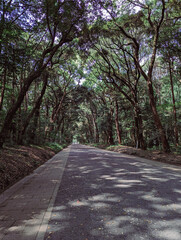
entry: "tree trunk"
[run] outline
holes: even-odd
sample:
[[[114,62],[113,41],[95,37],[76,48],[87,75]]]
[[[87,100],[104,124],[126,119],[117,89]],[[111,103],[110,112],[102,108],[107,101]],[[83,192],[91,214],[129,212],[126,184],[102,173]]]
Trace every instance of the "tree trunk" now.
[[[0,149],[3,145],[4,141],[6,138],[8,131],[9,133],[10,126],[15,115],[17,111],[21,105],[23,101],[27,91],[28,91],[29,87],[33,81],[35,79],[41,75],[42,71],[36,71],[35,73],[29,76],[29,78],[27,78],[24,84],[24,85],[20,91],[19,95],[16,102],[10,109],[7,114],[5,119],[4,122],[0,135]]]
[[[88,123],[89,129],[89,133],[91,141],[92,142],[93,137],[94,139],[93,134],[94,136],[92,129],[91,118],[90,120],[89,115],[86,115],[86,116]],[[88,138],[87,140],[89,140]]]
[[[177,121],[177,115],[175,101],[174,89],[173,82],[173,78],[172,74],[173,68],[173,62],[171,62],[170,58],[169,61],[169,65],[170,81],[171,87],[172,97],[173,105],[174,121],[174,128],[175,142],[177,147],[179,142],[178,138],[178,134]]]
[[[113,120],[112,122],[113,112],[112,104],[111,102],[110,112],[108,114],[108,130],[107,130],[109,138],[108,136],[108,142],[110,145],[114,145],[113,132]]]
[[[94,139],[95,143],[99,143],[99,134],[97,125],[95,116],[93,111],[91,108],[92,118],[94,129]]]
[[[116,99],[115,102],[115,119],[116,129],[118,142],[121,146],[121,132],[119,124],[119,116],[118,103]]]
[[[141,111],[137,104],[137,102],[134,107],[135,125],[136,141],[137,141],[136,144],[136,148],[140,148],[144,150],[146,149],[146,145],[143,135],[143,124],[141,115]]]
[[[61,144],[65,143],[64,140],[64,129],[65,123],[65,119],[63,119],[61,129]]]
[[[5,90],[6,82],[7,68],[5,63],[4,70],[4,74],[3,78],[1,91],[0,102],[0,112],[2,109],[3,103]]]
[[[35,141],[36,133],[38,124],[38,120],[40,113],[40,109],[39,108],[35,110],[34,117],[34,121],[33,125],[31,129],[30,138],[30,143],[33,144],[37,144],[37,141]]]
[[[134,59],[137,66],[143,76],[147,82],[149,99],[152,112],[155,124],[158,130],[162,144],[163,151],[166,152],[170,152],[170,147],[167,139],[166,134],[157,111],[155,97],[154,99],[154,94],[152,82],[152,77],[154,65],[156,57],[157,49],[157,45],[159,37],[160,29],[162,23],[163,23],[165,11],[166,10],[165,5],[165,1],[162,1],[162,13],[160,19],[157,23],[154,24],[151,20],[150,15],[148,17],[149,22],[154,32],[154,36],[152,44],[153,48],[149,66],[148,73],[145,72],[140,64],[139,59],[139,44],[135,39],[131,37],[134,43],[135,57]]]
[[[108,135],[106,130],[104,130],[104,136],[105,134],[104,143],[107,144],[108,144]]]
[[[43,52],[41,60],[40,60],[38,65],[39,65],[38,69],[33,71],[29,76],[25,79],[24,84],[22,88],[19,93],[18,97],[15,103],[9,110],[5,118],[4,123],[2,129],[0,133],[0,148],[4,147],[3,146],[3,144],[7,136],[10,129],[11,124],[14,117],[17,111],[21,105],[28,90],[32,82],[39,77],[46,68],[48,64],[51,60],[60,46],[62,46],[66,41],[65,39],[62,39],[59,44],[50,49],[47,49]],[[47,60],[44,62],[45,57]],[[66,42],[70,41],[71,40],[66,40],[68,41]],[[49,53],[49,56],[46,55]]]
[[[65,89],[62,97],[59,103],[59,104],[55,110],[56,111],[53,111],[50,121],[52,123],[54,123],[57,119],[62,108],[63,102],[65,98],[66,94],[66,89]]]
[[[57,121],[57,126],[56,127],[54,136],[53,141],[55,142],[57,137],[57,133],[61,132],[60,131],[60,128],[62,123],[64,119],[64,115],[63,115],[60,117],[62,118]]]
[[[114,145],[113,133],[112,128],[112,121],[111,121],[107,124],[109,124],[109,128],[107,132],[108,132],[108,141],[109,145]]]
[[[151,59],[151,62],[149,66],[148,74],[145,73],[139,62],[139,50],[138,46],[135,50],[135,60],[138,68],[145,79],[147,83],[149,99],[150,104],[154,120],[156,127],[158,130],[162,144],[163,151],[166,152],[170,152],[170,147],[167,139],[166,134],[161,122],[159,115],[157,111],[156,104],[152,82],[152,76],[154,64],[156,56],[157,45],[158,37],[158,28],[157,31],[155,34],[153,45],[153,51]]]
[[[31,112],[26,119],[22,129],[21,134],[18,141],[19,144],[23,144],[23,138],[25,133],[30,121],[35,113],[38,111],[36,110],[39,110],[41,105],[42,99],[45,93],[47,85],[48,78],[48,74],[47,72],[44,76],[44,80],[43,78],[44,82],[43,87],[41,91],[41,93],[37,100],[36,101],[35,105]]]
[[[153,116],[155,123],[156,126],[159,132],[161,141],[162,143],[162,145],[164,152],[170,152],[170,148],[166,135],[165,131],[163,127],[159,116],[157,111],[156,104],[154,97],[154,93],[152,83],[149,79],[147,81],[148,89],[150,104],[152,111]]]

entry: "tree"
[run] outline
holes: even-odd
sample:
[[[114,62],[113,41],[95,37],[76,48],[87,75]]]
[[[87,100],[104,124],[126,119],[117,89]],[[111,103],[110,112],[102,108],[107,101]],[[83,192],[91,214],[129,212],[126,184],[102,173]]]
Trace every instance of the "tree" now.
[[[33,81],[39,77],[40,77],[43,72],[51,63],[57,52],[59,58],[60,58],[65,45],[73,41],[79,34],[81,30],[81,24],[84,20],[84,6],[78,1],[65,1],[57,4],[56,1],[47,1],[40,2],[40,9],[38,9],[43,15],[42,21],[43,27],[45,24],[45,32],[47,27],[49,36],[46,36],[45,41],[45,46],[42,50],[38,60],[34,62],[31,72],[28,75],[23,81],[23,85],[17,97],[16,101],[12,107],[8,111],[5,118],[0,134],[0,147],[2,147],[5,140],[13,119],[17,111],[20,107],[29,88]],[[52,11],[48,11],[49,8]],[[64,27],[66,22],[66,28]]]
[[[143,148],[159,148],[161,143],[165,152],[169,150],[168,140],[173,150],[173,143],[178,144],[180,136],[180,79],[181,67],[180,48],[181,44],[180,35],[180,4],[177,0],[173,0],[168,2],[164,0],[154,1],[149,0],[139,1],[126,0],[122,1],[82,0],[61,1],[57,0],[42,0],[38,2],[33,0],[0,1],[0,89],[0,146],[5,143],[43,144],[48,141],[56,141],[66,144],[77,138],[81,143],[112,144],[123,144]]]
[[[153,70],[156,57],[158,40],[159,38],[160,31],[165,15],[166,8],[164,0],[162,0],[154,3],[152,1],[148,1],[140,5],[139,7],[142,7],[142,12],[141,16],[144,20],[145,26],[152,34],[151,38],[150,57],[150,61],[148,66],[147,73],[144,69],[141,63],[140,57],[141,53],[142,47],[140,40],[136,35],[134,31],[133,32],[128,30],[129,24],[122,26],[119,20],[121,18],[114,16],[116,15],[115,11],[113,12],[109,11],[109,9],[106,11],[109,13],[112,20],[117,29],[121,34],[127,41],[126,50],[132,58],[136,65],[138,69],[146,81],[147,83],[149,99],[152,112],[155,124],[159,132],[164,152],[169,152],[170,150],[169,144],[162,124],[157,110],[155,99],[153,86],[152,79]],[[128,49],[131,44],[133,52]],[[129,2],[133,4],[132,1]],[[135,24],[132,22],[133,26]]]

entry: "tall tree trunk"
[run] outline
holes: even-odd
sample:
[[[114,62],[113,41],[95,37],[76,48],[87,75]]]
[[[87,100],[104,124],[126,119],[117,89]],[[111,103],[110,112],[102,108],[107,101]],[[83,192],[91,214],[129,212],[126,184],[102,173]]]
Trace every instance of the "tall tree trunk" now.
[[[25,121],[22,129],[21,134],[18,141],[19,144],[23,144],[23,138],[25,134],[27,128],[30,122],[30,121],[34,115],[37,111],[38,110],[40,109],[41,103],[46,90],[48,79],[48,74],[47,72],[44,76],[43,82],[44,81],[42,90],[41,91],[40,95],[36,101],[34,108],[32,110],[28,116]]]
[[[94,130],[94,139],[95,143],[99,143],[99,134],[97,125],[95,115],[92,109],[91,110],[92,118]]]
[[[29,98],[28,93],[27,91],[25,98],[24,107],[24,111],[27,112],[28,110],[28,102]]]
[[[55,133],[53,137],[53,141],[55,142],[57,137],[57,133],[61,132],[60,131],[60,128],[62,123],[64,119],[64,115],[62,113],[61,119],[58,119],[56,129],[55,128]]]
[[[137,141],[136,146],[138,148],[140,148],[144,150],[146,149],[146,145],[143,135],[143,124],[141,114],[141,112],[140,107],[139,109],[137,102],[134,107],[134,111],[135,125],[136,141]]]
[[[23,118],[22,113],[22,106],[20,106],[17,112],[18,112],[17,117],[17,130],[16,143],[18,143],[18,141],[21,135],[22,123],[22,116]],[[20,86],[20,91],[21,91],[23,83],[23,75],[21,71]],[[15,73],[14,76],[15,78]]]
[[[145,73],[139,62],[139,49],[138,45],[135,49],[135,60],[138,68],[145,79],[147,83],[149,99],[150,104],[154,120],[156,127],[158,130],[162,144],[163,151],[166,152],[170,152],[170,147],[167,139],[166,134],[161,122],[159,115],[157,111],[156,102],[155,100],[153,86],[152,81],[152,77],[153,69],[155,61],[156,55],[157,45],[159,33],[159,29],[157,27],[156,32],[154,37],[153,46],[153,51],[149,67],[148,74]]]
[[[107,129],[108,137],[108,142],[110,145],[114,145],[113,132],[112,125],[112,121],[110,117],[108,120],[108,131]]]
[[[173,78],[172,74],[173,70],[173,62],[171,62],[170,58],[169,61],[169,66],[170,80],[171,88],[172,96],[173,106],[174,122],[174,128],[175,140],[176,146],[177,146],[179,142],[178,138],[178,134],[177,121],[177,115],[175,101],[174,89],[173,82]]]
[[[150,104],[152,111],[155,123],[156,126],[159,132],[161,141],[162,143],[162,145],[164,152],[170,152],[170,147],[167,139],[166,134],[161,122],[159,115],[157,111],[156,104],[154,96],[154,93],[152,83],[149,79],[148,82],[147,81],[149,96]]]
[[[46,119],[49,119],[50,115],[49,117],[49,101],[45,103],[47,104],[45,105],[46,107]],[[48,123],[45,127],[45,131],[44,129],[45,133],[45,142],[46,140],[47,139],[48,139],[49,128]]]
[[[106,130],[104,130],[104,136],[105,134],[104,143],[107,144],[108,144],[108,135]]]
[[[38,120],[40,113],[40,109],[39,108],[35,110],[34,117],[34,121],[33,125],[31,129],[30,138],[30,143],[33,144],[37,144],[37,142],[35,140],[37,129],[38,124]]]
[[[61,144],[65,143],[64,140],[64,129],[65,123],[65,119],[63,118],[61,129]]]
[[[121,92],[130,103],[133,107],[134,113],[135,126],[134,133],[134,140],[135,144],[134,145],[142,149],[146,149],[146,144],[143,135],[143,124],[142,120],[140,106],[139,108],[137,97],[137,92],[136,87],[134,91],[130,87],[130,90],[132,94],[132,99],[126,92],[122,90],[122,88],[113,82],[114,86]],[[136,132],[136,136],[135,134]],[[137,144],[136,142],[137,140]],[[133,140],[133,137],[132,138]]]
[[[119,109],[117,100],[115,100],[115,121],[117,136],[118,142],[121,146],[121,132],[119,124]]]
[[[39,77],[46,68],[48,64],[51,60],[60,46],[62,46],[65,42],[69,42],[71,40],[62,39],[57,45],[48,49],[44,50],[41,60],[39,62],[38,67],[39,65],[38,69],[31,72],[29,76],[24,80],[24,84],[22,88],[19,93],[19,94],[15,103],[9,110],[5,118],[0,134],[0,148],[4,147],[3,146],[3,144],[9,132],[12,121],[17,111],[21,105],[28,90],[32,82]],[[47,54],[49,53],[49,55],[47,58]],[[46,62],[45,60],[46,57]]]
[[[53,111],[50,121],[52,123],[54,123],[57,119],[62,108],[63,102],[65,98],[66,94],[66,89],[65,89],[62,97],[57,107],[58,108],[54,110],[56,111]]]
[[[35,79],[41,75],[42,71],[42,70],[38,71],[37,71],[33,74],[29,76],[26,80],[23,87],[22,88],[19,93],[19,95],[16,102],[15,103],[9,110],[5,118],[4,122],[0,135],[0,149],[3,145],[4,141],[5,140],[8,133],[13,119],[17,111],[21,105],[23,101],[27,91],[28,91],[29,87],[33,81]]]
[[[2,109],[3,104],[5,89],[6,83],[7,71],[7,67],[5,62],[4,70],[4,74],[2,84],[1,90],[0,103],[0,112]]]
[[[163,151],[166,152],[170,152],[170,147],[167,139],[166,134],[161,122],[159,115],[157,111],[155,97],[154,99],[154,94],[152,82],[152,75],[156,56],[158,39],[159,39],[160,28],[163,22],[166,9],[164,0],[162,0],[162,10],[160,18],[157,22],[152,22],[151,15],[152,14],[148,13],[148,21],[154,33],[153,41],[152,44],[153,48],[152,49],[152,53],[149,66],[148,73],[145,72],[140,64],[139,58],[140,52],[140,46],[137,40],[133,37],[127,32],[125,30],[123,27],[119,26],[119,28],[121,32],[127,39],[131,39],[133,43],[134,51],[134,60],[137,67],[140,71],[142,75],[145,79],[147,83],[149,99],[152,112],[155,124],[155,125],[158,130],[162,144]]]
[[[110,145],[114,145],[113,132],[113,124],[112,117],[113,119],[113,114],[112,101],[111,103],[110,112],[108,114],[108,130],[107,130],[109,138],[108,136],[108,142]]]
[[[56,122],[62,108],[64,100],[66,96],[67,92],[66,93],[66,88],[65,88],[62,96],[60,100],[59,104],[54,107],[50,118],[50,124],[49,124],[45,127],[46,135],[45,133],[46,137],[49,133],[50,136],[50,133],[54,131],[54,123]],[[48,111],[49,111],[48,107],[47,110]]]
[[[91,141],[92,141],[94,133],[93,135],[91,120],[91,118],[90,120],[88,113],[86,116],[88,123],[89,129],[89,133]],[[88,140],[88,139],[87,138],[87,140]]]

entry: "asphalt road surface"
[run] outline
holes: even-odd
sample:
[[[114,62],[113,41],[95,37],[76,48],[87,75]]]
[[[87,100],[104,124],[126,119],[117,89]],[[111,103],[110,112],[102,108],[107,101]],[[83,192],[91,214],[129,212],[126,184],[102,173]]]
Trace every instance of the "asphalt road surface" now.
[[[133,157],[76,144],[71,146],[70,153],[53,209],[44,240],[143,240],[181,240],[181,173],[180,169],[173,169],[166,165]]]

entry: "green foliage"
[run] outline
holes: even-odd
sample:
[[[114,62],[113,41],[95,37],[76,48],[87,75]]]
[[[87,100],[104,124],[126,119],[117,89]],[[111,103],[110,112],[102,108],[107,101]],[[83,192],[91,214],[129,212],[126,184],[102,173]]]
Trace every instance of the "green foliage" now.
[[[64,145],[61,145],[55,142],[49,142],[48,144],[47,142],[45,146],[50,148],[51,149],[55,152],[57,153],[62,150],[62,149],[66,147],[65,143]]]
[[[148,148],[160,148],[160,139],[151,112],[147,87],[147,82],[135,61],[136,43],[140,46],[138,50],[139,62],[143,70],[147,75],[152,53],[155,30],[160,21],[163,7],[162,1],[123,1],[121,7],[119,1],[65,1],[49,0],[33,1],[16,0],[4,2],[5,6],[10,3],[9,7],[3,8],[0,4],[0,12],[4,12],[5,20],[1,14],[0,23],[0,80],[0,90],[3,100],[0,112],[0,127],[2,127],[11,106],[15,105],[17,99],[23,98],[18,94],[26,84],[27,78],[32,76],[41,64],[45,64],[53,51],[63,38],[67,40],[56,52],[40,75],[35,78],[28,89],[24,98],[14,116],[8,133],[7,142],[15,145],[20,139],[24,125],[29,120],[27,128],[23,137],[23,142],[27,144],[46,144],[54,150],[59,151],[66,145],[71,143],[75,139],[82,143],[92,143],[96,146],[103,144],[107,145],[112,137],[117,144],[117,131],[115,122],[117,116],[123,144],[135,147],[138,137],[136,131],[136,118],[141,117],[142,125],[139,130],[143,132],[144,138]],[[171,144],[175,145],[174,134],[174,119],[173,108],[176,107],[179,142],[181,138],[180,82],[181,64],[180,51],[181,47],[180,26],[180,2],[176,0],[166,1],[166,13],[158,34],[157,53],[153,68],[152,81],[156,106],[162,123]],[[48,80],[47,87],[40,104],[31,116],[43,88],[44,76],[47,72]],[[172,100],[169,66],[170,61],[172,62],[173,90],[175,97],[175,105]],[[118,117],[116,113],[116,102],[118,106]],[[137,116],[135,112],[138,108],[140,112]]]

